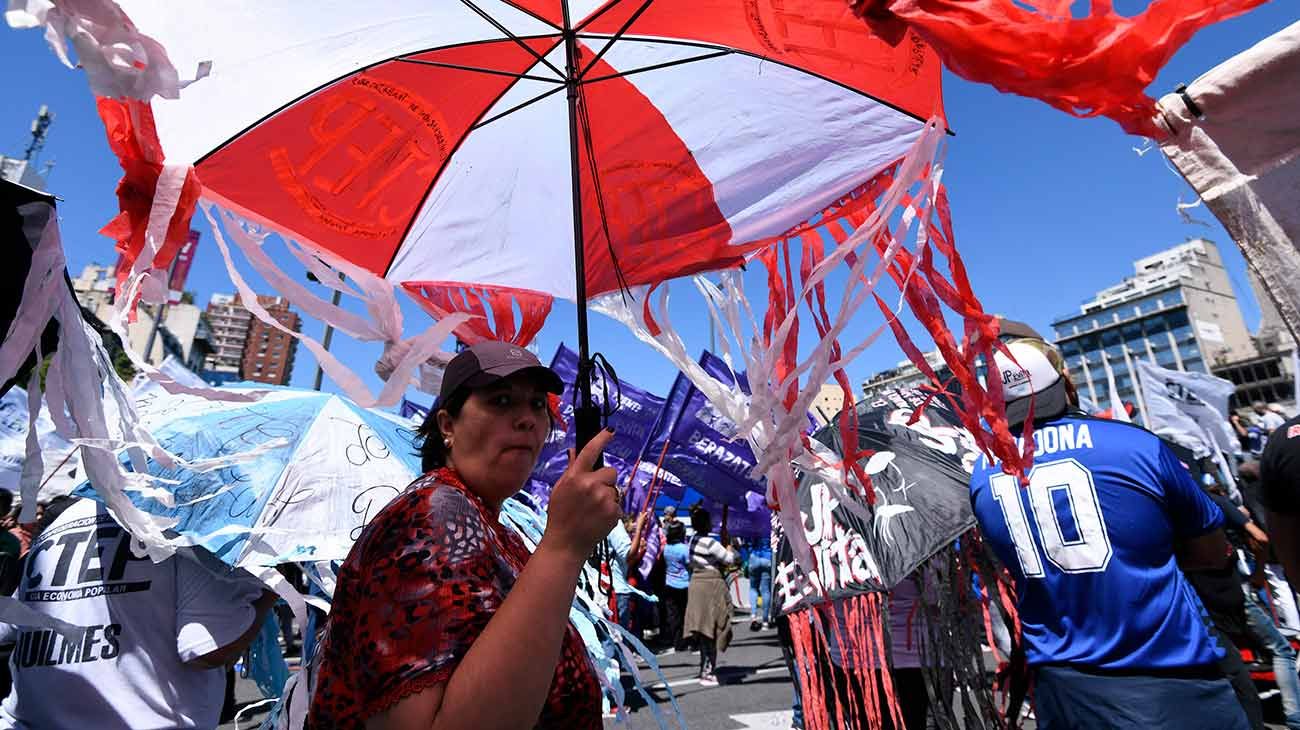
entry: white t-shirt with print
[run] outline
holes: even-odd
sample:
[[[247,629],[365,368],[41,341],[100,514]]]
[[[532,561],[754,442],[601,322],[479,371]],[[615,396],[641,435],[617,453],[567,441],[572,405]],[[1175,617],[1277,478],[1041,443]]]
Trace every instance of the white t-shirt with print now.
[[[255,619],[254,603],[262,589],[252,578],[240,581],[220,578],[191,559],[178,555],[159,564],[133,556],[129,536],[97,501],[82,500],[66,509],[33,543],[16,597],[37,611],[87,629],[81,641],[70,640],[53,631],[4,626],[4,633],[16,643],[10,662],[14,688],[0,708],[0,728],[78,728],[148,730],[216,727],[224,697],[224,670],[193,667],[185,663],[228,644],[242,635]]]

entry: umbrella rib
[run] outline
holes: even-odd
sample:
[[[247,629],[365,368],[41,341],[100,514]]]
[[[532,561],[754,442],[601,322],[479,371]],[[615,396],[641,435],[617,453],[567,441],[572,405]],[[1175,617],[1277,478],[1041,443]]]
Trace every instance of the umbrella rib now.
[[[400,58],[396,61],[407,63],[423,65],[495,75],[504,76],[517,79],[525,79],[551,83],[562,84],[563,80],[550,77],[539,76],[525,73],[518,73],[493,69],[448,63],[407,58]]]
[[[608,251],[620,289],[625,294],[631,289],[622,268],[610,235],[605,204],[600,179],[600,175],[595,157],[595,152],[585,88],[579,86],[579,92],[582,96],[582,103],[579,107],[580,123],[585,128],[584,143],[587,153],[602,230],[604,234]]]
[[[462,48],[500,42],[501,39],[486,39],[465,43],[452,44],[416,50],[399,56],[381,59],[349,71],[342,75],[328,80],[282,104],[248,125],[217,145],[193,163],[196,167],[226,147],[240,137],[286,109],[339,82],[385,64],[401,60],[407,55],[415,55],[456,48]],[[552,35],[526,36],[527,40],[534,40],[555,37]]]
[[[583,84],[590,84],[602,81],[620,78],[640,73],[716,58],[734,53],[737,51],[727,49],[695,57],[667,62],[628,70],[584,80]]]
[[[586,65],[578,75],[579,80],[583,79],[587,74],[628,30],[633,23],[646,11],[654,0],[645,0],[640,6],[608,41],[589,63]]]
[[[566,75],[536,51],[489,14],[484,11],[472,0],[461,0],[462,3],[471,9],[530,54],[539,62],[551,69],[561,80]]]
[[[500,113],[476,123],[470,127],[470,131],[476,130],[499,119],[529,106],[557,93],[565,89],[565,85],[561,84],[546,92],[514,106]]]
[[[610,0],[596,12],[585,19],[574,29],[575,33],[580,32],[590,24],[598,19],[610,10],[619,5],[624,0]]]
[[[455,145],[442,162],[433,176],[421,197],[415,213],[411,215],[404,228],[398,244],[393,250],[384,268],[385,277],[402,249],[401,243],[406,241],[419,216],[418,212],[422,209],[447,167],[469,135],[468,131],[459,137]],[[515,84],[509,84],[483,108],[476,118],[476,122],[485,115],[513,88]],[[556,47],[558,40],[547,52]],[[565,88],[561,86],[556,88]]]
[[[555,24],[549,20],[535,12],[527,8],[520,5],[513,0],[500,0],[504,3],[526,14],[558,31],[563,31],[562,27]]]
[[[775,64],[829,83],[875,102],[925,124],[929,120],[898,105],[829,77],[771,57],[718,44],[667,38],[634,36],[622,40],[634,40],[642,42],[716,50],[751,57],[767,63]],[[591,39],[600,39],[609,38],[608,34],[590,34],[582,38]],[[706,58],[702,56],[690,59],[685,59],[679,62],[688,62]],[[650,70],[655,67],[647,67],[641,70]],[[590,81],[603,80],[603,78]]]

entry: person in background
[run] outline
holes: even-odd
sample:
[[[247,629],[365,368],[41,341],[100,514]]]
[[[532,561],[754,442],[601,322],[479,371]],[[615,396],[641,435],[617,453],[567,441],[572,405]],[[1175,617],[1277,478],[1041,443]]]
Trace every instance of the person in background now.
[[[717,655],[728,647],[732,638],[731,621],[733,607],[724,575],[726,569],[736,565],[738,558],[735,550],[711,536],[712,520],[710,513],[701,506],[691,509],[690,518],[695,535],[689,544],[692,571],[683,631],[697,642],[700,653],[699,681],[702,686],[716,686],[718,682],[716,675]]]
[[[22,543],[18,542],[17,536],[10,532],[10,527],[17,526],[17,521],[10,521],[9,513],[13,508],[13,493],[8,490],[0,490],[0,514],[4,514],[5,518],[4,529],[0,531],[0,556],[12,555],[15,562],[22,556]],[[4,595],[10,595],[6,591]]]
[[[37,527],[41,520],[44,510],[44,504],[37,504],[36,516],[33,521],[25,523],[19,522],[21,507],[14,507],[11,516],[12,525],[8,531],[20,542],[20,557],[25,556],[30,547],[34,534],[38,531]]]
[[[594,468],[614,433],[602,430],[575,455],[551,492],[545,533],[531,555],[519,536],[498,520],[503,503],[525,487],[551,428],[548,394],[563,393],[563,381],[528,350],[506,342],[483,341],[461,351],[447,365],[438,401],[420,428],[423,475],[383,508],[364,530],[339,570],[330,618],[317,651],[318,665],[307,725],[320,730],[426,730],[433,728],[595,730],[601,727],[601,691],[583,641],[568,619],[580,575],[588,557],[613,528],[621,512],[614,468]]]
[[[1300,415],[1286,421],[1269,436],[1259,463],[1261,496],[1267,511],[1266,523],[1274,550],[1293,591],[1300,590]]]
[[[17,586],[19,572],[18,567],[19,561],[23,553],[23,548],[18,538],[9,531],[6,525],[5,529],[0,529],[0,595],[9,596]],[[0,515],[9,515],[13,505],[13,494],[8,490],[0,489]]]
[[[679,651],[684,649],[683,630],[690,580],[690,557],[689,548],[685,541],[685,527],[680,521],[674,520],[664,529],[666,543],[663,555],[665,566],[665,578],[662,596],[665,610],[665,622],[670,651]]]
[[[1281,407],[1277,404],[1271,404],[1267,405],[1262,401],[1255,401],[1252,406],[1256,420],[1266,434],[1270,434],[1279,427],[1287,420],[1281,412]]]
[[[637,604],[639,597],[630,580],[631,573],[639,565],[645,549],[644,535],[639,524],[645,515],[638,519],[638,524],[634,524],[631,518],[624,518],[618,521],[607,537],[611,585],[616,598],[617,623],[641,639],[641,632],[637,622]]]
[[[1249,422],[1234,412],[1229,419],[1243,452],[1257,457],[1261,454],[1267,435],[1263,429],[1255,423],[1252,417]]]
[[[666,531],[671,523],[683,524],[677,517],[677,507],[674,505],[668,505],[663,510],[661,528]]]
[[[1238,730],[1250,725],[1217,661],[1225,654],[1209,631],[1201,604],[1179,568],[1218,567],[1229,549],[1222,529],[1224,513],[1205,495],[1173,453],[1152,433],[1127,423],[1091,418],[1078,411],[1078,398],[1059,352],[1041,340],[1021,339],[1006,344],[1009,353],[997,352],[989,374],[1001,380],[1011,434],[1022,435],[1032,414],[1035,452],[1024,482],[984,455],[977,460],[970,480],[972,508],[986,540],[1013,577],[1028,664],[1033,675],[1038,728],[1160,728]]]
[[[747,563],[751,612],[750,631],[757,631],[761,628],[772,628],[772,551],[767,539],[760,539],[751,544]]]
[[[1186,567],[1183,572],[1196,592],[1212,621],[1211,631],[1219,645],[1226,651],[1217,663],[1229,681],[1253,729],[1263,728],[1263,712],[1259,696],[1249,672],[1241,658],[1239,646],[1248,645],[1250,630],[1246,610],[1247,600],[1242,588],[1242,576],[1238,570],[1235,553],[1230,550],[1219,563],[1194,569]],[[1212,475],[1206,472],[1202,477],[1202,485],[1206,493],[1224,513],[1224,531],[1234,543],[1245,533],[1264,539],[1263,534],[1231,501]],[[1279,687],[1287,679],[1279,678]],[[1293,662],[1291,674],[1295,675]]]
[[[87,498],[70,502],[34,539],[17,597],[33,611],[86,629],[74,638],[50,629],[20,629],[6,624],[1,632],[15,646],[10,662],[14,690],[0,707],[0,728],[93,728],[133,730],[139,728],[214,728],[218,723],[224,692],[224,665],[234,661],[254,639],[276,596],[249,575],[219,576],[183,553],[158,563],[134,555],[131,535],[119,526],[101,503]]]

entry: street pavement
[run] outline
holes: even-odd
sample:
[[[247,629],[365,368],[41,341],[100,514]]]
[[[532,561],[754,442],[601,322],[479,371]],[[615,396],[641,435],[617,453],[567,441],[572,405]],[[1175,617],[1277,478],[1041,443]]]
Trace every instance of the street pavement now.
[[[730,648],[720,656],[717,674],[720,684],[715,687],[701,686],[696,678],[699,670],[699,654],[689,651],[658,656],[658,662],[668,684],[666,688],[649,668],[642,667],[639,674],[664,718],[666,727],[677,728],[669,698],[669,690],[676,701],[687,726],[693,730],[740,730],[746,728],[769,730],[787,730],[791,725],[792,684],[779,647],[775,630],[750,631],[747,621],[741,619],[734,627],[735,637]],[[658,728],[653,711],[631,686],[630,677],[624,677],[629,708],[624,723],[607,716],[604,723],[606,730],[635,730]]]
[[[669,728],[677,728],[669,695],[669,689],[681,709],[686,726],[694,730],[740,730],[747,728],[766,730],[788,730],[791,719],[792,685],[779,648],[775,629],[750,632],[746,619],[739,618],[734,626],[735,638],[729,650],[720,656],[717,674],[721,684],[716,687],[702,687],[697,680],[699,654],[688,651],[659,656],[657,660],[668,684],[666,689],[653,671],[643,665],[639,674]],[[610,715],[603,723],[608,730],[633,730],[658,728],[653,711],[634,689],[629,675],[624,675],[628,708],[623,724]],[[236,707],[246,707],[262,699],[260,693],[250,679],[236,678]],[[257,727],[269,709],[268,705],[258,708],[250,708],[238,724],[233,722],[221,725],[221,730],[246,730]]]
[[[650,730],[659,728],[655,713],[656,708],[666,728],[679,728],[669,695],[675,699],[683,721],[680,726],[692,730],[786,730],[791,727],[792,684],[779,647],[775,630],[750,631],[745,617],[739,611],[733,626],[735,637],[731,647],[719,657],[717,672],[720,684],[714,687],[701,686],[697,679],[699,654],[688,651],[657,656],[657,661],[668,686],[645,664],[640,662],[638,675],[653,700],[653,708],[644,701],[633,686],[630,675],[625,674],[626,706],[623,721],[610,714],[604,720],[605,730]],[[261,694],[251,680],[238,678],[236,682],[237,707],[248,707],[239,724],[233,722],[221,725],[219,730],[247,730],[258,726],[270,706],[250,707],[261,700]],[[1281,730],[1285,726],[1271,723],[1280,720],[1278,701],[1273,690],[1265,703],[1268,728]],[[1033,730],[1037,725],[1030,719],[1023,723],[1024,730]],[[296,669],[296,659],[291,659],[291,667]]]

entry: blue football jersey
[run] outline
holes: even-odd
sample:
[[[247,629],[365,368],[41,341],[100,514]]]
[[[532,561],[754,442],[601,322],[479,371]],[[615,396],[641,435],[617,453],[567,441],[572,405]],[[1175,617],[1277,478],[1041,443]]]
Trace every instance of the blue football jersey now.
[[[1105,669],[1134,670],[1207,665],[1223,655],[1206,629],[1209,621],[1197,595],[1175,563],[1174,543],[1212,531],[1223,524],[1224,514],[1196,484],[1174,454],[1154,435],[1136,426],[1079,415],[1049,420],[1034,430],[1036,453],[1027,488],[981,456],[971,476],[971,503],[985,537],[1015,579],[1029,664],[1070,663]]]

